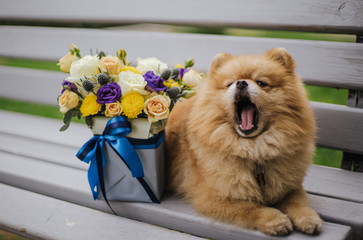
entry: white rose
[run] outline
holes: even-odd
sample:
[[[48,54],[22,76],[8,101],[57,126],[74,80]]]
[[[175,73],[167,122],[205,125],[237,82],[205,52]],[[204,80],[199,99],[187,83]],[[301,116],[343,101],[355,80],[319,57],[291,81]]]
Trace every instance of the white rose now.
[[[143,77],[142,75],[129,71],[123,71],[118,74],[119,79],[118,84],[120,85],[123,97],[124,96],[131,92],[136,92],[142,95],[147,95],[151,92],[145,90],[145,85],[146,87],[147,83]]]
[[[96,56],[94,56],[87,55],[82,58],[76,61],[71,64],[70,73],[71,77],[72,78],[68,79],[74,82],[80,79],[80,78],[89,77],[93,75],[97,75],[99,72],[98,68],[100,59]]]
[[[162,62],[156,58],[144,58],[146,59],[137,58],[138,65],[136,66],[137,70],[139,70],[142,75],[151,70],[152,71],[155,73],[159,74],[163,72],[164,70],[168,68],[167,64]]]
[[[200,74],[193,70],[191,70],[184,74],[182,80],[186,86],[192,88],[196,87],[199,83],[201,79]]]

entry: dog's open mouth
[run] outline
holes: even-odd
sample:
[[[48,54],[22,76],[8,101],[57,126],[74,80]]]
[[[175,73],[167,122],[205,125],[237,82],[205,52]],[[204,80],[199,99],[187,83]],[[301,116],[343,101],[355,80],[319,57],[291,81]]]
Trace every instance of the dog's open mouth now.
[[[254,132],[258,127],[259,113],[257,109],[255,104],[253,104],[247,96],[236,96],[235,105],[235,113],[236,121],[238,125],[240,130],[244,135],[248,135]]]

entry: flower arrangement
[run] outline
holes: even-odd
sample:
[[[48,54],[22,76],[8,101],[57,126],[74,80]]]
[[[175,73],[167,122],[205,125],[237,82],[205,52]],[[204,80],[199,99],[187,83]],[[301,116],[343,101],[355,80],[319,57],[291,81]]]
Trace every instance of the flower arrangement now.
[[[64,115],[64,125],[59,131],[63,131],[67,129],[72,121],[73,117],[84,118],[87,125],[92,128],[94,116],[102,116],[110,118],[123,115],[129,119],[146,118],[151,125],[151,134],[155,134],[161,131],[164,127],[170,112],[178,99],[182,97],[189,98],[195,94],[195,88],[201,80],[203,76],[190,68],[195,64],[193,59],[186,60],[184,66],[178,65],[171,68],[156,58],[137,58],[137,66],[133,66],[126,58],[127,54],[125,50],[117,49],[116,56],[106,55],[102,50],[96,55],[88,55],[81,57],[79,48],[75,45],[71,44],[68,52],[64,57],[60,59],[58,64],[63,72],[71,74],[63,81],[60,95],[58,99],[60,110]]]

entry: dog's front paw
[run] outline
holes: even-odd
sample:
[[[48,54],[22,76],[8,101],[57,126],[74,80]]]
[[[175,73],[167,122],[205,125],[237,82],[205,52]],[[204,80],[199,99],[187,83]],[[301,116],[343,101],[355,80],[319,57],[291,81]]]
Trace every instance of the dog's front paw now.
[[[293,229],[293,226],[291,221],[287,215],[283,213],[276,209],[272,209],[270,208],[265,210],[263,214],[262,214],[257,227],[260,231],[268,235],[286,235],[290,233]]]
[[[293,223],[296,229],[304,233],[314,235],[319,233],[322,229],[322,221],[318,214],[315,211],[311,210],[306,212],[300,216],[296,216],[293,220]]]

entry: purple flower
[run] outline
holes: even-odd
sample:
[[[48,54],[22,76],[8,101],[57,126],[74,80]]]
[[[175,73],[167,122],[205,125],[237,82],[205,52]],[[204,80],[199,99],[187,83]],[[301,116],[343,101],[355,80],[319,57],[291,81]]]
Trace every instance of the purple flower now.
[[[147,71],[143,76],[146,82],[147,82],[147,86],[144,88],[149,91],[156,92],[164,91],[168,88],[163,84],[163,80],[157,75],[152,71]]]
[[[64,80],[62,84],[62,88],[63,87],[61,91],[61,93],[62,95],[65,90],[66,90],[65,86],[68,86],[69,87],[71,91],[76,92],[77,92],[77,86],[75,84],[68,81]]]
[[[190,70],[186,68],[180,68],[179,72],[178,79],[182,79],[185,73],[186,73]]]
[[[106,84],[97,91],[97,103],[101,104],[112,103],[120,100],[121,96],[121,89],[119,85],[115,82],[113,82],[109,84]]]

